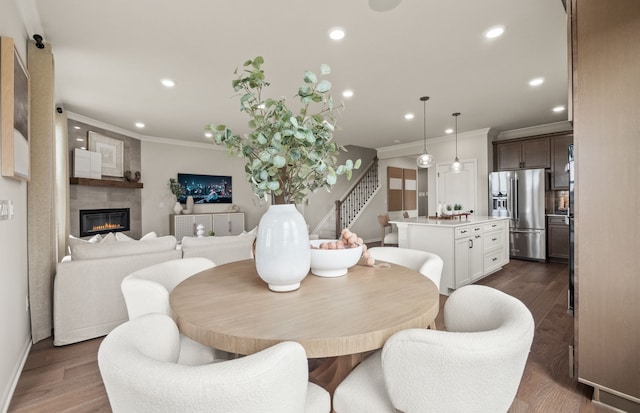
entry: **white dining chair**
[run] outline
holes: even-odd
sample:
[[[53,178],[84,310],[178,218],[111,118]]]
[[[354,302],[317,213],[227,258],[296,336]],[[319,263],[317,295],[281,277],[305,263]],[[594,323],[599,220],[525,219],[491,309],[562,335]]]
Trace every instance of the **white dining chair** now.
[[[378,219],[381,229],[381,247],[384,247],[386,245],[398,245],[398,232],[393,230],[393,225],[389,222],[390,218],[388,214],[379,214]]]
[[[99,347],[98,364],[113,413],[174,413],[178,412],[237,413],[271,412],[288,413],[328,413],[331,408],[329,392],[316,385],[308,382],[308,365],[304,348],[298,342],[283,342],[251,355],[236,359],[209,364],[184,366],[178,363],[181,341],[177,327],[170,317],[164,314],[150,313],[123,323],[108,334]]]
[[[377,261],[382,261],[404,266],[419,272],[431,280],[439,290],[442,272],[444,263],[441,257],[435,254],[423,251],[405,248],[389,247],[373,247],[368,250],[371,256]],[[433,321],[429,328],[436,328],[435,321]]]
[[[530,311],[520,300],[488,286],[468,285],[453,292],[445,303],[444,316],[447,331],[423,329],[410,329],[398,332],[389,338],[381,351],[375,352],[352,371],[339,385],[334,393],[333,406],[336,413],[393,413],[400,411],[407,413],[431,412],[448,413],[468,412],[481,413],[494,413],[507,412],[517,393],[533,338],[535,325]]]
[[[134,272],[125,277],[121,283],[121,288],[125,301],[129,318],[131,320],[149,313],[159,313],[172,316],[169,298],[171,291],[182,281],[204,270],[215,267],[214,263],[210,259],[199,257],[193,257],[168,261],[150,266]],[[203,345],[181,334],[181,350],[179,364],[201,364],[219,359],[225,359],[229,357],[228,353]]]

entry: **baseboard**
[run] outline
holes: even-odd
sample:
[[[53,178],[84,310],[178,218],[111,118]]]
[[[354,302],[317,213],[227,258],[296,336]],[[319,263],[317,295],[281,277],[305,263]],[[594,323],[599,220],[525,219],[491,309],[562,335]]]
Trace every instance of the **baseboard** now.
[[[24,350],[19,362],[13,372],[13,378],[9,386],[5,391],[0,402],[1,407],[2,405],[2,413],[7,413],[11,400],[18,383],[20,376],[25,364],[31,349],[32,345],[32,340],[29,336],[24,346]]]

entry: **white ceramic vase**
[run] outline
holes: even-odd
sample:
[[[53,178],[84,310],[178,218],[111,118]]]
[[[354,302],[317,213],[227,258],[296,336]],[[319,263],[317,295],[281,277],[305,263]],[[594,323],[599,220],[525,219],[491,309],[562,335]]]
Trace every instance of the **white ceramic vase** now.
[[[194,200],[192,196],[188,196],[186,200],[186,209],[192,211],[193,213],[194,205]]]
[[[270,290],[278,292],[294,291],[300,287],[300,283],[308,274],[310,267],[310,247],[306,223],[302,215],[292,203],[282,205],[271,205],[259,222],[256,240],[255,255],[256,270],[261,279],[267,283]]]
[[[181,214],[181,213],[183,209],[182,204],[181,206],[180,202],[176,201],[173,208],[174,212],[176,215]]]

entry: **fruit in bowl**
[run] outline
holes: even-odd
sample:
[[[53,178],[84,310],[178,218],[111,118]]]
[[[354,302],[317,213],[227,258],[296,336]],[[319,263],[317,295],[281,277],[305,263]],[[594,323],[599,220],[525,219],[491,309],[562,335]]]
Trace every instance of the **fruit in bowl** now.
[[[363,248],[362,244],[349,247],[340,240],[333,240],[321,239],[319,240],[310,240],[311,248],[310,259],[311,273],[318,276],[329,277],[336,277],[346,275],[349,268],[355,265],[361,257]]]

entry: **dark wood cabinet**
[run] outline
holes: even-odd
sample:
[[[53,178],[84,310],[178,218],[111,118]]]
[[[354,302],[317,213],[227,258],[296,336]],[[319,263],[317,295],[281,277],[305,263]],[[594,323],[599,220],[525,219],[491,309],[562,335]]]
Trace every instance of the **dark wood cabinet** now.
[[[549,137],[539,137],[537,138],[500,142],[495,143],[495,171],[540,168],[550,168],[550,145]]]
[[[551,190],[569,190],[569,177],[568,170],[565,169],[568,162],[568,147],[573,141],[573,133],[555,137],[551,141],[551,153],[552,157],[551,168]]]
[[[568,262],[569,256],[569,227],[565,220],[565,216],[549,216],[547,219],[547,256],[549,261],[558,262]]]

